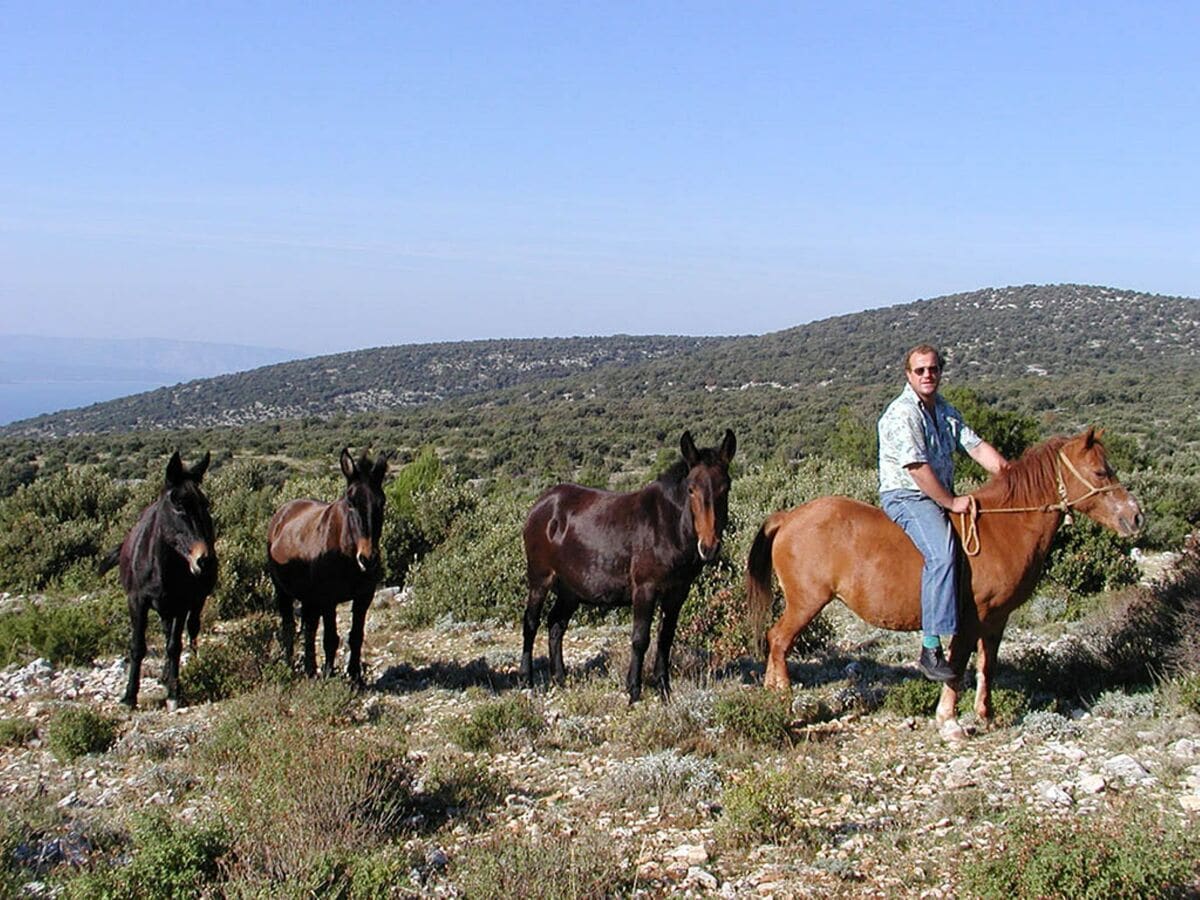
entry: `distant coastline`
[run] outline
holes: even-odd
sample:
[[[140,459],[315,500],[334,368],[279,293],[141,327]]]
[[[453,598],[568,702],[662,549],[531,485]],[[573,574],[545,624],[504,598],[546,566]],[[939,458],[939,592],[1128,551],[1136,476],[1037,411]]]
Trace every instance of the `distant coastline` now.
[[[73,409],[155,389],[172,382],[108,380],[98,381],[64,380],[62,381],[0,382],[0,425],[50,413]]]

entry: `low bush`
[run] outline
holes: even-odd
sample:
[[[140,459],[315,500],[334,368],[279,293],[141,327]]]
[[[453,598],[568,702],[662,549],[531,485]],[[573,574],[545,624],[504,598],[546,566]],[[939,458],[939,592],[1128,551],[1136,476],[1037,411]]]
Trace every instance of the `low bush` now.
[[[620,808],[643,808],[650,805],[666,808],[692,807],[699,801],[717,797],[722,786],[717,764],[710,758],[682,754],[672,748],[629,760],[608,769],[600,792]]]
[[[23,718],[5,718],[0,720],[0,747],[17,746],[25,744],[37,734],[37,726],[30,720]]]
[[[1176,691],[1179,702],[1187,709],[1194,713],[1200,713],[1200,673],[1183,676],[1176,683]]]
[[[103,752],[109,749],[115,741],[117,732],[116,720],[83,706],[66,706],[60,708],[51,716],[47,726],[47,745],[52,752],[60,761],[70,761],[86,754]]]
[[[510,742],[519,736],[534,737],[544,729],[545,723],[540,712],[526,695],[513,693],[492,701],[476,706],[467,719],[452,726],[450,738],[466,751],[488,750],[503,742]]]
[[[219,862],[229,849],[229,838],[223,825],[215,822],[182,823],[163,815],[136,815],[131,837],[132,851],[129,863],[103,867],[67,880],[64,885],[66,897],[84,900],[100,897],[110,900],[174,900],[178,898],[195,898],[210,895],[212,886],[220,880]]]
[[[482,759],[447,751],[432,756],[426,760],[420,775],[417,803],[428,815],[436,820],[447,815],[478,817],[501,802],[511,787],[510,783]]]
[[[1184,896],[1200,872],[1200,839],[1187,826],[1160,810],[1118,810],[1102,817],[1040,818],[1029,811],[1017,811],[1007,818],[994,854],[961,869],[964,892],[969,896],[988,898],[1032,897],[1049,898],[1128,898]]]
[[[1072,596],[1084,595],[1118,588],[1137,583],[1139,573],[1129,551],[1129,542],[1083,516],[1078,516],[1074,525],[1061,528],[1053,541],[1042,576],[1043,580],[1058,586]]]
[[[515,896],[532,900],[587,900],[631,895],[636,882],[636,871],[626,861],[627,853],[610,835],[585,827],[572,834],[522,834],[490,837],[466,851],[461,858],[453,861],[452,873],[457,886],[464,896],[484,900],[509,900]]]
[[[808,783],[788,768],[767,771],[749,770],[739,779],[726,787],[722,795],[723,816],[718,827],[718,835],[722,841],[741,847],[767,843],[816,849],[826,835],[825,829],[808,822],[803,792]]]
[[[54,665],[73,665],[90,666],[97,656],[120,654],[127,646],[129,635],[129,622],[123,597],[115,593],[79,600],[49,599],[29,602],[20,609],[0,615],[0,666],[28,662],[39,657],[47,659]]]
[[[790,696],[785,692],[764,689],[755,687],[738,689],[720,694],[715,701],[713,715],[715,724],[756,744],[778,745],[790,740],[790,726],[793,720]]]
[[[292,675],[274,648],[276,620],[268,614],[258,612],[232,625],[223,640],[207,639],[189,658],[180,673],[181,689],[190,703],[217,702],[248,691],[266,682],[288,681]]]
[[[921,678],[909,678],[888,688],[883,698],[883,709],[903,717],[926,717],[935,713],[940,693],[940,685]]]
[[[231,851],[223,865],[224,872],[245,894],[270,893],[271,884],[307,882],[322,861],[372,853],[398,836],[413,804],[412,773],[403,743],[395,733],[357,727],[360,703],[340,679],[266,688],[229,700],[213,730],[196,751],[200,774],[213,779],[219,806],[237,818],[231,825]]]

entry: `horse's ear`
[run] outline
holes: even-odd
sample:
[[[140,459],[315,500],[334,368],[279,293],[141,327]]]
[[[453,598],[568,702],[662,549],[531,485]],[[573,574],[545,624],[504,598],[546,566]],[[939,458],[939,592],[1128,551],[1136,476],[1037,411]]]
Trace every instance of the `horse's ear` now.
[[[690,432],[685,430],[681,437],[680,446],[681,452],[685,460],[689,466],[695,466],[699,460],[699,453]]]
[[[719,450],[719,456],[723,464],[727,466],[734,456],[736,449],[736,438],[734,433],[731,429],[727,429],[723,441]]]
[[[341,471],[348,480],[352,479],[355,473],[355,466],[354,461],[347,448],[343,448],[340,455],[340,463]]]
[[[1089,425],[1084,435],[1084,449],[1090,449],[1094,444],[1098,436],[1094,427],[1094,426]]]
[[[375,461],[370,476],[372,483],[377,487],[381,487],[388,468],[388,455],[383,453],[379,453]]]
[[[207,470],[211,460],[211,452],[207,450],[205,455],[201,461],[189,470],[189,474],[192,480],[199,483]]]
[[[183,480],[184,475],[183,470],[183,466],[179,451],[177,449],[172,455],[167,465],[166,472],[166,479],[168,484],[177,485]]]

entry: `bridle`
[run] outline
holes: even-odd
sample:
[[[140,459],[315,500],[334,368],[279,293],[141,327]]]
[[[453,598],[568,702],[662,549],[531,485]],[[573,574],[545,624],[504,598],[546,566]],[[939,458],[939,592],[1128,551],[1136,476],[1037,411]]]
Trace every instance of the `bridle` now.
[[[1098,486],[1089,481],[1060,449],[1057,454],[1055,474],[1058,502],[1030,507],[981,509],[974,495],[968,495],[969,509],[964,513],[959,513],[964,554],[975,557],[980,551],[980,541],[977,524],[979,515],[995,513],[1061,512],[1064,516],[1064,524],[1069,525],[1073,523],[1073,508],[1094,496],[1121,488],[1120,483]],[[1088,489],[1074,500],[1069,498],[1063,474],[1063,466]]]

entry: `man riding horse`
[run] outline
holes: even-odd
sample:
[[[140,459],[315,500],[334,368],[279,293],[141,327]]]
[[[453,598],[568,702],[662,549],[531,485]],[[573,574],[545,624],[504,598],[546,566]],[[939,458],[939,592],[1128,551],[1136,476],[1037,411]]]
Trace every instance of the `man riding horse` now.
[[[905,532],[924,556],[921,584],[922,647],[917,666],[931,681],[948,682],[956,676],[944,658],[940,636],[958,633],[958,596],[956,540],[948,513],[965,514],[970,508],[970,497],[953,493],[954,450],[959,447],[993,475],[1009,467],[1006,458],[968,427],[959,412],[938,393],[944,365],[940,352],[928,343],[912,347],[905,357],[906,386],[885,410],[879,421],[879,479],[882,508]]]

